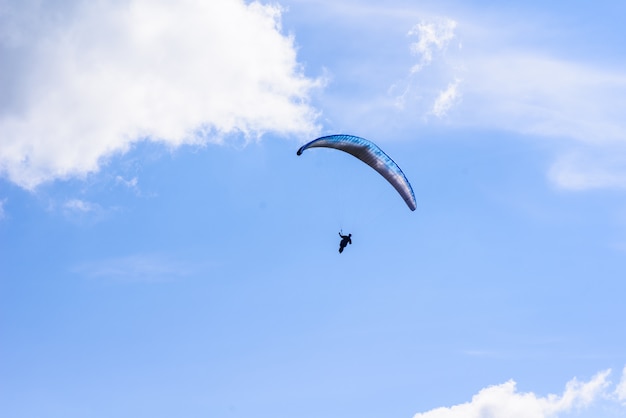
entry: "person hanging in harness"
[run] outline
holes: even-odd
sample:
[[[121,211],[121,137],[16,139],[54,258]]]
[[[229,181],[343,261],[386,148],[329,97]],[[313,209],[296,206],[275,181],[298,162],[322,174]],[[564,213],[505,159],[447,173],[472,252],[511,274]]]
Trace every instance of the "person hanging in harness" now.
[[[351,234],[346,235],[342,235],[341,231],[339,234],[339,235],[341,238],[339,249],[339,253],[342,253],[344,249],[347,245],[352,243],[351,238]]]

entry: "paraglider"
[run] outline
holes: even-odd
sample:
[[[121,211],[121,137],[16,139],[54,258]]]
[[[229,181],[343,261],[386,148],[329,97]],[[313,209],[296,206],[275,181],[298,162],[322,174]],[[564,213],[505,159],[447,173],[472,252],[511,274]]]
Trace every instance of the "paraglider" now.
[[[410,210],[414,211],[416,208],[416,199],[412,188],[408,180],[398,165],[374,143],[361,137],[340,134],[321,137],[314,140],[304,145],[297,151],[297,155],[301,155],[306,150],[310,148],[321,147],[336,149],[343,151],[357,158],[371,167],[384,177],[396,190],[404,200]]]
[[[339,253],[342,253],[344,249],[348,244],[352,244],[352,242],[351,238],[352,234],[344,235],[343,236],[341,232],[339,232],[339,235],[341,238],[339,250]]]

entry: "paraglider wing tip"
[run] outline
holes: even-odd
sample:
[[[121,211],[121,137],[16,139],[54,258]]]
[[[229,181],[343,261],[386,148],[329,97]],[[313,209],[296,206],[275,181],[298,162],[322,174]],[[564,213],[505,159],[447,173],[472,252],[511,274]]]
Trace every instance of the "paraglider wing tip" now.
[[[302,147],[298,149],[297,154],[299,156],[302,154],[303,150],[304,147]]]

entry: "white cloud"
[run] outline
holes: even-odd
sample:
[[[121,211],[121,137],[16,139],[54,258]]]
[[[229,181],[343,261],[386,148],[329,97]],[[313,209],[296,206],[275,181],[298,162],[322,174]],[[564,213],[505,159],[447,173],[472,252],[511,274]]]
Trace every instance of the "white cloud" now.
[[[120,208],[114,206],[106,208],[97,203],[78,198],[72,198],[60,203],[53,201],[50,202],[49,210],[54,211],[59,210],[64,215],[66,219],[74,223],[83,224],[92,224],[97,223],[109,218],[114,213],[120,210]]]
[[[132,177],[131,179],[127,180],[123,177],[119,175],[115,177],[115,180],[116,184],[121,185],[133,191],[139,195],[138,178],[136,177]]]
[[[92,212],[100,208],[96,204],[92,203],[79,199],[70,199],[64,203],[63,207],[67,210],[72,212],[76,212],[85,213]]]
[[[618,400],[624,403],[626,403],[626,366],[623,370],[621,380],[616,389],[615,394],[616,395]]]
[[[607,147],[602,147],[598,150],[588,148],[584,151],[572,151],[561,156],[554,162],[549,171],[549,178],[553,184],[560,188],[576,191],[603,188],[626,189],[626,154],[623,146],[612,149]]]
[[[610,370],[599,373],[588,382],[579,382],[576,378],[569,382],[561,396],[551,394],[544,397],[538,396],[531,392],[518,392],[515,381],[509,381],[503,384],[485,388],[475,395],[470,402],[450,407],[444,407],[417,414],[413,418],[490,418],[494,417],[503,418],[546,418],[555,417],[575,409],[582,409],[590,406],[595,402],[606,398],[609,383],[608,378]]]
[[[435,103],[447,103],[452,94],[463,95],[464,99],[456,118],[457,123],[551,137],[573,139],[584,143],[601,144],[615,142],[626,142],[626,123],[621,112],[626,105],[626,72],[597,65],[560,58],[554,53],[520,45],[525,34],[503,26],[507,18],[500,18],[498,24],[486,23],[479,25],[466,20],[459,25],[453,20],[444,18],[437,22],[418,24],[412,32],[420,35],[420,41],[410,46],[420,58],[412,68],[413,84],[436,86],[440,92]],[[414,74],[426,66],[435,64],[437,72]],[[457,38],[459,42],[458,48],[447,48],[451,40]],[[471,44],[471,48],[461,48],[460,42]],[[463,80],[462,88],[457,82],[451,80]],[[433,51],[441,52],[436,58]]]
[[[137,177],[134,177],[129,180],[127,180],[123,177],[118,175],[117,177],[116,175],[116,183],[121,184],[129,188],[133,188],[137,187],[138,181]]]
[[[446,54],[451,49],[456,50],[461,47],[449,48],[450,43],[456,36],[457,21],[447,18],[432,18],[428,20],[423,20],[412,28],[408,34],[417,37],[417,41],[410,44],[411,53],[419,58],[417,63],[412,66],[407,77],[394,83],[388,90],[388,94],[394,96],[393,104],[398,109],[419,113],[426,119],[430,114],[440,118],[446,115],[449,110],[460,102],[461,92],[459,88],[460,77],[448,68]]]
[[[83,224],[83,223],[92,224],[96,223],[108,218],[111,214],[120,209],[115,207],[105,208],[99,204],[82,199],[74,198],[73,199],[69,199],[57,206],[54,202],[51,202],[50,210],[55,210],[56,207],[60,208],[61,212],[67,220],[78,223]]]
[[[128,150],[132,143],[141,140],[159,141],[171,146],[223,141],[228,134],[243,134],[252,139],[269,131],[280,134],[309,134],[315,130],[316,112],[307,102],[310,93],[320,82],[305,76],[297,60],[293,38],[280,32],[281,11],[280,7],[234,0],[209,1],[183,0],[174,3],[164,0],[129,0],[122,2],[79,2],[62,12],[40,2],[16,2],[0,12],[0,82],[10,93],[0,99],[0,173],[24,188],[32,189],[43,182],[97,171],[105,158]]]
[[[462,115],[458,122],[468,125],[499,129],[568,141],[565,148],[549,170],[548,177],[556,186],[571,190],[581,190],[603,188],[626,188],[626,158],[621,158],[626,144],[626,122],[620,113],[626,105],[626,74],[536,54],[522,53],[503,54],[474,57],[468,60],[463,93],[464,102],[455,115]],[[571,150],[582,148],[584,152]]]
[[[5,218],[6,216],[4,206],[6,203],[7,199],[0,199],[0,220],[6,219]]]
[[[565,150],[550,170],[549,177],[559,187],[574,190],[597,188],[626,188],[626,158],[617,158],[626,149],[626,121],[623,116],[623,110],[626,106],[626,72],[620,68],[589,61],[568,59],[563,52],[565,48],[551,50],[525,41],[530,30],[535,38],[541,38],[541,31],[528,26],[521,28],[509,24],[512,20],[500,15],[496,20],[484,21],[461,18],[459,24],[450,19],[442,19],[439,24],[420,23],[413,32],[421,34],[421,41],[411,47],[420,57],[412,69],[409,86],[398,99],[399,108],[440,116],[455,108],[454,116],[448,122],[456,125],[506,131],[560,140],[565,146]],[[458,48],[447,48],[453,38],[458,40]],[[585,147],[584,155],[571,149]],[[426,65],[433,67],[432,71],[422,71]],[[463,79],[462,85],[450,80]],[[425,103],[435,103],[425,109]],[[412,102],[414,108],[405,106]]]
[[[435,100],[431,113],[436,116],[440,118],[445,116],[452,107],[460,102],[461,96],[459,86],[461,80],[457,79],[453,82],[451,82],[445,90],[441,91],[437,98]]]
[[[454,31],[457,24],[454,20],[445,18],[443,19],[428,21],[423,21],[417,24],[410,30],[409,35],[418,37],[418,41],[411,44],[411,52],[419,57],[419,62],[412,67],[411,72],[417,72],[432,62],[434,53],[444,51],[448,44],[454,37]]]
[[[480,54],[464,57],[465,64],[464,79],[465,115],[464,122],[482,126],[551,137],[572,139],[587,143],[603,143],[626,140],[626,124],[619,112],[626,103],[626,73],[616,72],[531,52],[512,52],[495,51],[491,54]]]

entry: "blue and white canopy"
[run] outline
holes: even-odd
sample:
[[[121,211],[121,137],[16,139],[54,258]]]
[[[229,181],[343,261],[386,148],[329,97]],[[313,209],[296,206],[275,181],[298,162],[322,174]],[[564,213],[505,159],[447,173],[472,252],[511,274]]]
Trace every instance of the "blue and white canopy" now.
[[[416,210],[416,201],[413,190],[408,180],[398,165],[385,153],[376,145],[370,141],[360,137],[349,135],[331,135],[318,138],[304,145],[297,151],[297,155],[301,155],[303,151],[309,148],[321,147],[337,149],[350,154],[362,161],[371,167],[384,177],[398,192],[412,211]]]

